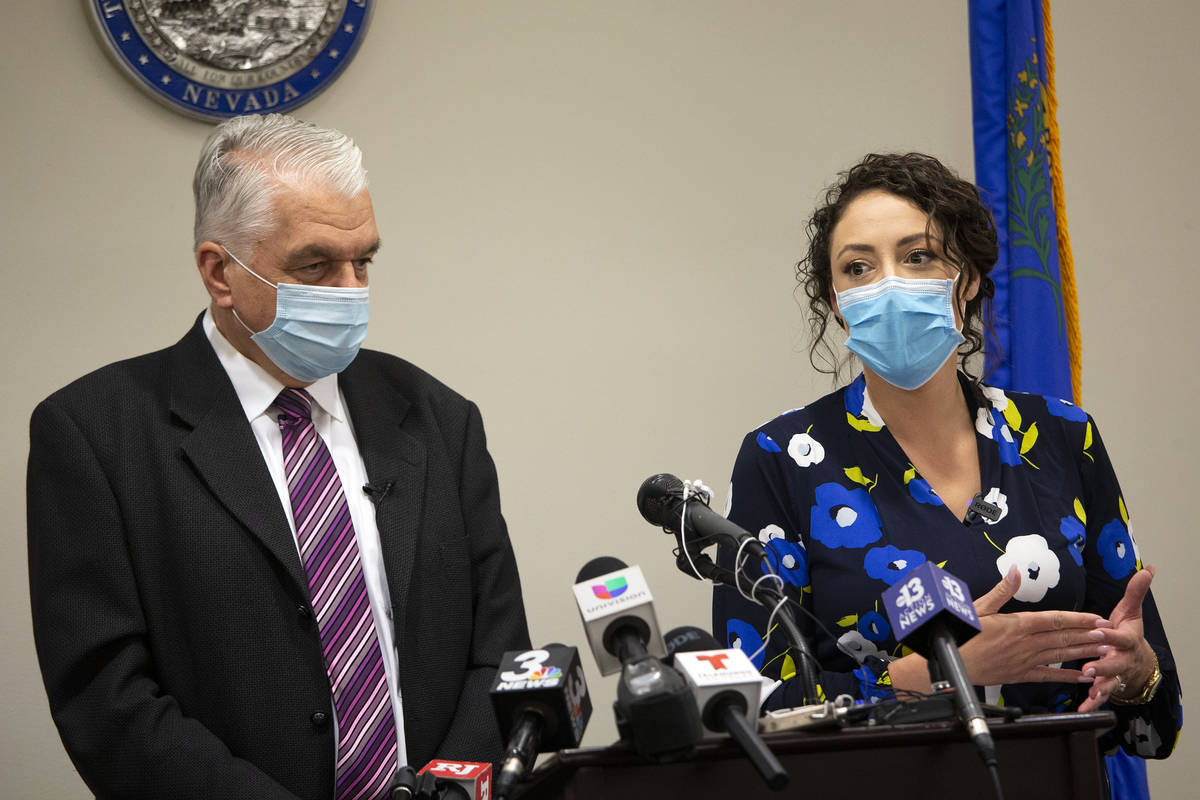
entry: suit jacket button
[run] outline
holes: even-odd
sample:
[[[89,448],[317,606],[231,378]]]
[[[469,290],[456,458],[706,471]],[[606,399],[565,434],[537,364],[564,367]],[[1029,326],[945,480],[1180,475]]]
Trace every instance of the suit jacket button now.
[[[312,714],[311,719],[313,725],[318,729],[322,729],[328,725],[328,716],[325,712],[317,711]]]
[[[306,623],[311,619],[311,612],[307,605],[303,604],[299,604],[296,609],[300,621]]]

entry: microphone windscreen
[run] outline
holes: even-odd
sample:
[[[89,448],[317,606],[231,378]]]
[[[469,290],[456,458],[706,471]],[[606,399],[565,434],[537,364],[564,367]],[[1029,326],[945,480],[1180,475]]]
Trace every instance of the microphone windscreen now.
[[[652,524],[666,527],[669,518],[676,513],[675,506],[683,495],[683,483],[678,477],[664,472],[647,478],[640,487],[637,496],[637,507],[644,519]]]
[[[668,656],[673,659],[676,653],[723,649],[721,644],[709,632],[694,626],[679,626],[669,631],[664,635]]]
[[[579,571],[575,580],[576,584],[591,580],[597,577],[627,568],[627,564],[619,559],[609,556],[602,556],[593,559],[585,564]]]

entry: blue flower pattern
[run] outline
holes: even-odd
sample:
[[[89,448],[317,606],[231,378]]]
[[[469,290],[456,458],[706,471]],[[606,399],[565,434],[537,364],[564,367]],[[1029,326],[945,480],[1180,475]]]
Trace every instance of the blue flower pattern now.
[[[1068,401],[1050,397],[1044,397],[1047,407],[1048,412],[1052,415],[1072,422],[1083,423],[1087,421],[1088,417],[1086,412]]]
[[[887,640],[891,633],[890,625],[884,616],[875,610],[867,612],[860,617],[857,630],[867,639],[874,642],[883,642]]]
[[[815,503],[812,507],[810,522],[812,537],[830,547],[860,548],[877,540],[881,537],[881,522],[874,504],[866,490],[861,488],[848,489],[839,484],[830,482],[817,487],[815,493]]]
[[[821,625],[799,612],[796,620],[809,637],[822,668],[819,679],[826,698],[844,693],[867,700],[891,696],[887,662],[903,653],[879,596],[912,568],[930,559],[966,582],[975,598],[989,591],[1001,577],[996,565],[1011,539],[1035,534],[1043,538],[1059,564],[1059,579],[1035,600],[1013,601],[1018,610],[1112,608],[1119,599],[1138,564],[1118,483],[1093,421],[1079,407],[1050,398],[988,389],[987,399],[977,402],[964,380],[964,396],[977,426],[981,487],[1004,499],[1006,512],[998,521],[960,521],[891,436],[879,434],[884,428],[860,376],[843,389],[775,419],[749,434],[734,468],[730,521],[754,532],[774,524],[788,533],[765,542],[769,563],[783,581],[790,600],[816,615]],[[1119,712],[1119,725],[1103,742],[1136,742],[1140,752],[1161,742],[1160,757],[1174,743],[1181,718],[1178,681],[1165,639],[1154,641],[1166,677],[1152,707]],[[714,628],[751,655],[762,645],[767,613],[729,589],[714,593]],[[1075,709],[1087,690],[1076,685],[1046,683],[1003,686],[1000,694],[1006,706]],[[769,677],[777,678],[796,658],[776,632],[754,662]],[[809,434],[825,448],[824,460],[801,467],[779,444]],[[798,696],[789,680],[768,702],[768,708],[794,705]],[[1134,722],[1158,732],[1153,736],[1124,737]],[[1162,629],[1150,606],[1144,609],[1148,631]],[[717,560],[731,567],[732,552],[722,547]],[[839,639],[859,642],[849,653]]]
[[[782,451],[781,447],[765,433],[759,432],[757,439],[757,443],[760,448],[767,452],[774,453],[778,453]]]
[[[1083,551],[1086,544],[1086,529],[1083,523],[1073,516],[1062,518],[1060,524],[1060,532],[1068,541],[1068,551],[1078,566],[1083,566]]]
[[[891,586],[895,583],[912,569],[924,563],[928,559],[922,552],[915,550],[902,550],[891,545],[886,545],[881,547],[872,548],[866,552],[863,565],[866,573],[870,577],[884,582],[887,586]]]
[[[933,490],[929,484],[924,478],[918,477],[914,477],[908,483],[908,488],[910,496],[918,502],[929,505],[940,506],[944,505],[943,501]]]
[[[1005,436],[1006,431],[1011,438],[1011,432],[1005,424],[1002,415],[993,412],[992,416],[994,423],[992,430],[992,438],[995,442],[1000,454],[1000,459],[1003,464],[1010,466],[1020,466],[1022,462],[1017,444]]]
[[[1125,526],[1120,519],[1113,519],[1101,529],[1097,542],[1097,547],[1101,555],[1103,566],[1110,576],[1119,580],[1127,577],[1135,570],[1136,558],[1132,540]]]
[[[788,584],[800,587],[808,586],[808,576],[807,555],[803,546],[796,542],[789,541],[779,536],[768,541],[765,546],[767,557],[771,564],[772,569]]]
[[[750,658],[756,669],[762,669],[765,658],[765,652],[755,653],[761,648],[762,638],[755,626],[741,619],[729,619],[726,626],[727,636],[727,647],[732,648],[739,648]]]

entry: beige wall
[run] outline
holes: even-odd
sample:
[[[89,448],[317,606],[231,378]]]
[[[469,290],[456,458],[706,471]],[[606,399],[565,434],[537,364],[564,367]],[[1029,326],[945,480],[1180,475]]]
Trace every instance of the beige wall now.
[[[615,555],[646,570],[664,627],[710,623],[706,590],[674,570],[668,540],[639,519],[632,500],[642,478],[664,469],[724,489],[741,434],[768,417],[829,390],[802,355],[802,316],[793,298],[792,265],[803,247],[802,218],[835,172],[869,150],[925,149],[971,175],[972,154],[965,2],[918,2],[431,2],[380,2],[360,55],[335,85],[300,114],[354,135],[366,151],[385,249],[372,276],[375,301],[370,346],[406,355],[481,404],[522,574],[534,641],[584,642],[568,588],[578,567],[595,555]],[[106,59],[77,1],[5,4],[3,109],[4,373],[0,446],[5,543],[12,555],[0,570],[0,660],[7,723],[0,730],[0,783],[10,797],[85,797],[52,727],[34,658],[28,616],[23,487],[28,415],[39,398],[95,366],[170,344],[182,334],[206,299],[190,261],[190,172],[206,128],[147,98]],[[1196,157],[1199,6],[1191,2],[1059,1],[1055,7],[1063,159],[1084,329],[1084,404],[1096,415],[1121,473],[1144,556],[1161,569],[1155,587],[1185,677],[1199,659],[1189,609],[1200,560],[1188,498],[1195,492],[1196,304]],[[1200,752],[1187,736],[1173,760],[1151,766],[1156,798],[1194,796],[1187,769]],[[610,709],[615,681],[589,672],[597,708],[586,742],[601,746],[616,736]]]

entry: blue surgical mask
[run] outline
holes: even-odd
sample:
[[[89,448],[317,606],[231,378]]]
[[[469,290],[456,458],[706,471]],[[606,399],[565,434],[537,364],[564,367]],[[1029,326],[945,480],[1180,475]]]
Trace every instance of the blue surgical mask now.
[[[227,253],[248,273],[277,290],[276,317],[267,329],[257,333],[247,327],[234,310],[234,316],[251,334],[251,338],[276,366],[297,380],[310,383],[326,376],[341,372],[354,360],[367,334],[369,310],[368,287],[350,288],[299,285],[295,284],[273,284],[252,270],[226,249]]]
[[[880,377],[900,389],[912,390],[926,384],[965,339],[954,322],[954,289],[957,279],[913,279],[889,276],[873,284],[836,293],[838,307],[850,333],[846,346]]]

